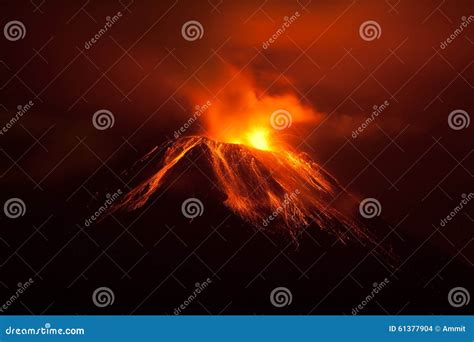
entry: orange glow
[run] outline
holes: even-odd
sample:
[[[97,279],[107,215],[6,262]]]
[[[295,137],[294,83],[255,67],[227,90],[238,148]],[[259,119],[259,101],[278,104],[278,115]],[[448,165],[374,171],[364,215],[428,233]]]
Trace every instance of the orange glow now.
[[[258,149],[263,150],[270,150],[269,140],[268,136],[268,132],[267,130],[259,129],[255,129],[247,134],[247,139],[250,145]]]
[[[211,79],[206,80],[206,87],[216,94],[216,99],[212,100],[212,104],[200,117],[205,128],[205,135],[210,139],[222,142],[242,144],[261,150],[272,151],[285,150],[289,147],[285,137],[294,133],[293,128],[303,130],[311,124],[315,124],[321,120],[322,115],[314,110],[311,106],[302,103],[294,93],[284,93],[272,94],[267,91],[261,91],[249,74],[230,67],[219,71],[219,77],[215,76]],[[198,87],[188,87],[186,93],[193,103],[206,103],[209,99],[209,91],[204,92]],[[272,114],[280,111],[288,114],[282,116],[278,115],[282,122],[278,120],[272,120]],[[289,124],[281,129],[277,124],[284,124],[286,120]]]
[[[177,164],[188,160],[187,155],[197,148],[199,153],[207,156],[207,161],[213,171],[213,176],[220,189],[225,196],[224,204],[243,219],[255,226],[262,228],[282,229],[295,238],[301,230],[314,222],[320,229],[326,229],[345,240],[348,230],[360,238],[369,238],[363,230],[340,212],[333,206],[332,201],[336,189],[340,190],[333,178],[305,155],[286,151],[266,151],[265,132],[258,131],[250,136],[256,138],[248,141],[258,149],[250,148],[242,144],[224,143],[197,136],[184,137],[176,141],[168,150],[163,160],[164,166],[150,178],[125,195],[122,202],[114,207],[114,211],[119,209],[134,210],[144,205],[155,192],[162,189],[163,182]]]
[[[224,203],[228,208],[245,221],[260,228],[269,226],[273,229],[282,229],[295,238],[301,230],[314,223],[321,229],[327,229],[344,240],[348,229],[358,237],[370,239],[362,229],[335,208],[332,200],[337,190],[342,191],[334,179],[304,153],[294,153],[285,137],[297,134],[293,129],[304,130],[321,119],[321,115],[308,105],[303,105],[293,93],[269,94],[265,92],[259,92],[249,77],[233,70],[227,75],[219,75],[218,80],[228,76],[230,81],[224,84],[213,84],[212,80],[206,81],[206,87],[213,90],[217,99],[199,116],[205,128],[205,136],[185,136],[177,140],[166,152],[161,169],[148,179],[130,191],[114,209],[134,210],[144,205],[156,191],[162,190],[165,179],[172,176],[173,169],[180,163],[187,163],[193,150],[204,156],[212,172],[213,181],[218,185],[225,198]],[[188,94],[194,103],[207,103],[208,92],[200,93],[199,89],[192,88]]]
[[[269,151],[273,148],[270,134],[272,133],[268,129],[262,128],[255,128],[242,135],[242,139],[225,139],[235,144],[242,144],[261,150],[265,150]]]

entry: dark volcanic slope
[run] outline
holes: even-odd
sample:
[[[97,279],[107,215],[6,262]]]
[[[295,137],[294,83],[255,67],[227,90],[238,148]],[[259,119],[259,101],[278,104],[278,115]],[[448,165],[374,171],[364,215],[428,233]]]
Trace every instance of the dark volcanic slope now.
[[[216,178],[210,160],[209,149],[201,144],[192,149],[177,163],[163,180],[160,191],[153,192],[144,205],[132,211],[116,211],[97,223],[84,228],[84,219],[103,205],[107,193],[115,193],[119,185],[112,183],[106,174],[98,174],[94,179],[96,201],[91,202],[79,197],[63,207],[63,216],[53,216],[49,224],[64,232],[53,237],[66,248],[43,269],[41,275],[23,298],[29,307],[48,308],[50,314],[72,313],[95,314],[172,314],[193,292],[196,284],[210,278],[213,282],[181,313],[192,314],[348,314],[370,294],[374,284],[388,279],[388,285],[361,310],[361,314],[396,313],[404,307],[409,307],[409,313],[451,313],[452,309],[445,298],[449,289],[460,284],[453,281],[462,277],[468,279],[473,274],[466,274],[466,268],[447,255],[441,254],[427,242],[405,264],[396,260],[406,260],[419,245],[418,241],[403,240],[383,221],[365,221],[365,226],[372,234],[376,243],[391,251],[397,258],[391,258],[373,250],[373,244],[362,240],[348,231],[346,244],[336,235],[312,223],[299,232],[297,243],[284,230],[260,229],[244,220],[225,204],[226,196]],[[160,170],[166,149],[156,149],[124,174],[133,189]],[[91,301],[92,292],[102,285],[111,288],[115,295],[114,305],[99,309]],[[272,290],[281,286],[288,288],[294,297],[290,306],[275,308],[268,299]],[[203,204],[203,214],[192,219],[183,216],[181,205],[189,198],[198,198]],[[22,268],[14,266],[22,261],[16,258],[5,266],[12,278],[23,279]],[[448,262],[449,266],[443,273],[443,277],[452,277],[453,283],[433,278],[438,265]],[[26,313],[25,308],[20,304],[10,307],[10,313]],[[30,209],[30,217],[41,216],[42,207]],[[468,305],[455,312],[470,312]],[[73,243],[67,244],[71,236],[76,235]],[[44,201],[45,208],[54,204]],[[21,254],[28,255],[29,248]]]

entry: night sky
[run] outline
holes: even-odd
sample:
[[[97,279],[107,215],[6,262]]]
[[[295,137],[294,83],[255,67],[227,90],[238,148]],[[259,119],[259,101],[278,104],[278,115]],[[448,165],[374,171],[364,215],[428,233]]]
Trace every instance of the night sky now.
[[[210,282],[180,314],[349,314],[382,282],[388,282],[358,314],[463,314],[472,312],[472,302],[454,306],[448,293],[456,287],[473,294],[474,183],[473,124],[469,124],[474,108],[473,84],[474,5],[472,1],[232,1],[73,1],[4,1],[0,1],[2,33],[0,37],[0,205],[19,198],[24,204],[22,216],[11,218],[5,207],[0,216],[0,305],[7,302],[30,277],[35,282],[4,309],[6,314],[172,314],[209,278]],[[162,188],[142,207],[130,212],[104,213],[90,225],[85,223],[115,192],[126,193],[161,169],[164,154],[180,128],[206,103],[212,104],[184,131],[183,136],[202,135],[221,141],[226,129],[240,128],[256,120],[267,123],[273,111],[284,107],[293,114],[291,127],[273,133],[293,150],[305,153],[334,176],[356,205],[349,210],[375,236],[377,248],[350,237],[347,243],[311,223],[296,242],[278,231],[260,231],[227,209],[204,153],[196,150],[174,169]],[[189,198],[199,198],[203,205],[203,215],[191,219],[182,215],[182,203]],[[380,215],[372,219],[360,216],[358,204],[368,198],[378,200]],[[276,287],[285,287],[293,299],[283,307],[274,306],[269,298]],[[103,307],[95,303],[93,293],[102,286],[113,292],[114,301]],[[113,121],[98,129],[92,117],[103,109]],[[198,36],[186,36],[182,29],[189,20],[198,22]],[[368,21],[375,30],[375,36],[360,30]],[[20,29],[19,36],[6,30],[10,23]]]

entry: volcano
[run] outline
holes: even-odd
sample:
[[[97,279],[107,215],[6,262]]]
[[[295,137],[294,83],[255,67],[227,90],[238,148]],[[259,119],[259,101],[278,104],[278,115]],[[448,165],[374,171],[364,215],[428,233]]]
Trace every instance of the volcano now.
[[[274,151],[256,148],[242,144],[220,142],[201,136],[190,136],[181,138],[170,144],[156,170],[153,174],[132,189],[113,207],[111,211],[132,211],[145,205],[153,194],[164,191],[167,180],[176,176],[175,170],[180,164],[189,160],[192,154],[197,153],[204,155],[206,164],[204,167],[211,170],[213,180],[222,195],[224,205],[245,221],[260,229],[285,232],[295,240],[300,231],[313,223],[320,229],[336,235],[344,242],[351,235],[366,241],[372,240],[363,227],[336,205],[336,200],[344,191],[334,178],[306,154],[283,150]],[[141,160],[144,161],[150,157],[156,149],[156,147]]]

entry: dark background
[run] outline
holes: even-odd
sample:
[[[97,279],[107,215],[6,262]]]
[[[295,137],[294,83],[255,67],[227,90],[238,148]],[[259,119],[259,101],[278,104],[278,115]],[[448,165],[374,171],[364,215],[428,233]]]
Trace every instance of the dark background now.
[[[370,292],[373,284],[388,278],[390,283],[360,314],[472,314],[472,304],[457,309],[450,306],[446,297],[451,288],[461,286],[472,292],[473,267],[473,210],[472,203],[443,228],[438,223],[461,201],[461,195],[473,192],[473,126],[455,132],[446,121],[451,110],[463,109],[472,115],[474,100],[473,35],[472,24],[443,51],[440,45],[474,9],[473,1],[310,1],[231,2],[227,1],[123,2],[0,1],[2,27],[11,20],[21,20],[26,28],[26,38],[12,43],[0,36],[0,126],[14,117],[16,107],[32,100],[36,105],[0,138],[0,165],[1,203],[15,196],[26,202],[26,215],[13,220],[0,214],[0,303],[6,301],[16,290],[17,283],[33,278],[35,283],[5,312],[9,314],[170,314],[192,293],[195,283],[211,278],[213,283],[182,313],[189,314],[349,314]],[[293,127],[294,147],[306,152],[330,171],[348,191],[360,198],[375,197],[382,203],[382,217],[365,223],[394,258],[374,253],[354,239],[347,245],[309,225],[296,244],[279,233],[263,233],[241,221],[223,206],[205,162],[197,154],[187,160],[166,191],[155,195],[144,207],[131,213],[117,213],[90,227],[84,227],[84,220],[103,204],[106,194],[129,189],[157,169],[163,148],[149,164],[131,166],[155,146],[162,146],[191,115],[195,105],[210,100],[226,108],[226,93],[219,90],[249,83],[260,92],[271,94],[290,93],[318,113],[319,121],[311,125]],[[181,204],[187,197],[199,197],[205,205],[204,215],[191,221],[181,215]],[[94,112],[103,107],[115,113],[115,127],[104,131],[96,130],[90,121]],[[350,135],[370,114],[372,106],[388,100],[391,105],[355,140]],[[277,285],[289,288],[294,296],[291,305],[279,309],[272,306],[268,296]],[[199,20],[205,29],[203,38],[190,43],[181,37],[181,26],[188,20]],[[368,43],[359,37],[359,25],[366,20],[375,20],[383,27],[380,39]],[[124,16],[88,51],[83,46],[105,23],[105,18],[120,11]],[[115,304],[98,309],[90,299],[94,290],[103,285],[114,290]],[[302,16],[265,51],[261,44],[279,28],[284,16],[291,16],[297,10]],[[204,117],[185,134],[200,134],[207,128]],[[241,70],[238,78],[228,77],[228,70]]]

